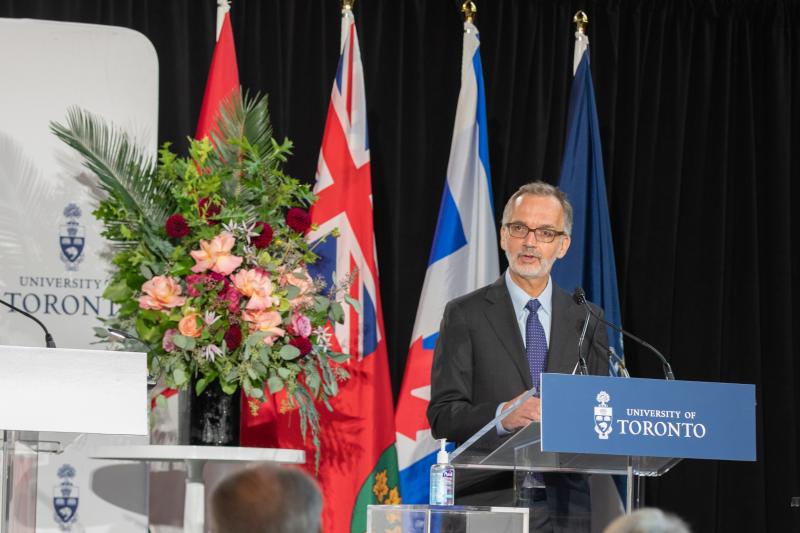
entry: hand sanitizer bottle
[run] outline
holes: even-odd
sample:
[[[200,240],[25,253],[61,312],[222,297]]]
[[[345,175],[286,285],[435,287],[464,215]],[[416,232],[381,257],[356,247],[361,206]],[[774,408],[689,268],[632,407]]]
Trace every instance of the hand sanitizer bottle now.
[[[429,503],[432,505],[454,505],[454,468],[449,462],[448,452],[446,450],[446,439],[440,439],[440,449],[437,455],[437,463],[431,466],[430,473],[430,488]]]

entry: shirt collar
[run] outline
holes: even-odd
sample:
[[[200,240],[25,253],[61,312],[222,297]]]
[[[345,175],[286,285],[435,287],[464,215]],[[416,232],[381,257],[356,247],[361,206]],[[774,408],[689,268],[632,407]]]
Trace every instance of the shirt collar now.
[[[515,315],[519,321],[522,318],[526,310],[525,307],[532,297],[526,293],[523,289],[516,284],[511,277],[509,269],[507,269],[504,275],[506,285],[510,295]],[[551,276],[548,275],[547,283],[543,291],[536,299],[539,300],[542,310],[549,315],[551,315],[552,303],[552,285]]]

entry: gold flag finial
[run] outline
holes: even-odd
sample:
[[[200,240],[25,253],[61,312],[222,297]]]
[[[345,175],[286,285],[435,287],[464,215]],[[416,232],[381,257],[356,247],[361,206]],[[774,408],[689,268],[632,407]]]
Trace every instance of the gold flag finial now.
[[[585,29],[589,21],[588,17],[584,11],[580,10],[573,16],[573,22],[576,26],[577,31],[581,33],[585,33]]]
[[[353,5],[355,1],[356,0],[342,0],[342,9],[345,10],[352,10]]]
[[[474,17],[477,11],[476,6],[474,2],[470,0],[466,0],[462,5],[461,10],[464,14],[465,18],[465,21],[469,23],[473,23]]]

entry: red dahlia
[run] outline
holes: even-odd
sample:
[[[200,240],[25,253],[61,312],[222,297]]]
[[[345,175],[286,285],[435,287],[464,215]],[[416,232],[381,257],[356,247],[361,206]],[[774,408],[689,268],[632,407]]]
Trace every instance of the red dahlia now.
[[[189,234],[190,233],[190,229],[186,220],[181,214],[172,214],[167,220],[165,224],[165,228],[167,235],[171,238],[179,239]]]
[[[260,234],[252,240],[252,243],[255,247],[260,249],[267,248],[271,242],[273,238],[273,231],[271,227],[268,223],[264,222],[258,222],[255,226],[261,228]]]
[[[304,233],[311,225],[311,219],[309,213],[303,209],[294,207],[296,208],[290,208],[286,215],[286,222],[291,229],[300,233]]]
[[[301,337],[292,337],[289,342],[289,344],[297,348],[300,352],[301,356],[305,356],[310,352],[312,348],[312,344],[307,338]]]
[[[198,203],[198,210],[201,217],[204,217],[209,225],[215,225],[219,223],[218,221],[212,219],[220,214],[221,210],[221,205],[212,201],[209,197],[201,198]]]
[[[235,350],[240,346],[242,339],[242,334],[241,330],[239,326],[234,324],[230,326],[227,330],[224,335],[224,340],[227,346],[228,351],[231,352]]]

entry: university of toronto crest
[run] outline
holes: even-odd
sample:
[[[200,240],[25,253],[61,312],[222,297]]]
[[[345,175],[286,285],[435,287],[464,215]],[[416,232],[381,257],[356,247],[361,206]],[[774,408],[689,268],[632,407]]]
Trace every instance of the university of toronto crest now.
[[[607,405],[611,398],[606,391],[602,391],[597,395],[596,399],[600,404],[594,407],[594,427],[599,439],[607,440],[609,435],[613,430],[612,421],[613,423],[613,409]]]
[[[54,518],[59,528],[63,531],[70,531],[72,526],[77,521],[77,511],[79,500],[79,488],[72,482],[76,475],[76,471],[74,467],[68,464],[64,464],[57,470],[57,476],[61,479],[60,483],[54,486],[53,493]]]
[[[80,207],[74,203],[70,203],[63,209],[63,214],[64,218],[59,227],[60,258],[65,265],[68,271],[76,271],[79,265],[83,260],[83,254],[85,242],[85,229],[78,220],[82,214]]]

